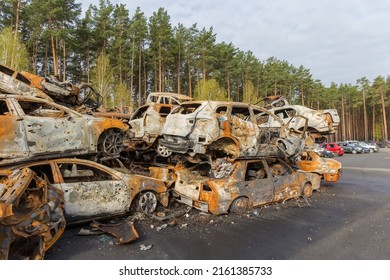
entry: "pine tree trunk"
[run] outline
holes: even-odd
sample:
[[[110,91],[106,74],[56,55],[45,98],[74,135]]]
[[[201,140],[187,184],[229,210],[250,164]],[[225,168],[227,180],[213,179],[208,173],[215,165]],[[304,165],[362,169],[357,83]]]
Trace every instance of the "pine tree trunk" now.
[[[364,139],[367,140],[368,140],[368,120],[366,104],[366,97],[364,89],[363,90],[363,101],[364,117]]]
[[[178,66],[177,73],[177,93],[179,94],[181,93],[180,88],[181,79],[180,78],[181,74],[180,76],[181,66],[180,68],[181,62],[180,64],[181,60],[180,42],[179,41],[178,56],[178,64],[177,68]]]
[[[382,87],[380,92],[381,96],[381,102],[382,108],[383,126],[383,139],[388,139],[387,124],[386,114],[386,110],[384,96],[384,91]],[[374,140],[376,139],[374,138],[373,138]]]
[[[54,37],[52,33],[53,31],[52,24],[52,20],[53,19],[49,18],[49,29],[51,33],[50,38],[51,36],[51,44],[53,60],[54,74],[54,76],[57,76],[58,74],[58,64],[56,54],[56,50]]]

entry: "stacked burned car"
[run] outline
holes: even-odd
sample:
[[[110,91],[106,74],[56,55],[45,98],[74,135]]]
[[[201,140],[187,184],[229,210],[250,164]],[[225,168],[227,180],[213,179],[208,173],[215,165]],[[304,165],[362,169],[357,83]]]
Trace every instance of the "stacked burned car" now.
[[[43,78],[24,72],[20,73],[0,65],[0,167],[0,259],[14,258],[43,259],[46,252],[63,233],[65,225],[132,214],[139,211],[151,216],[158,209],[169,208],[171,200],[216,215],[232,212],[245,212],[253,207],[304,197],[304,201],[319,187],[321,181],[338,181],[342,166],[333,161],[324,160],[308,148],[315,140],[314,126],[321,135],[334,133],[338,120],[337,112],[330,110],[321,113],[310,114],[297,110],[286,118],[277,110],[289,110],[283,106],[276,110],[239,102],[195,101],[184,95],[169,93],[150,93],[147,99],[147,104],[138,108],[132,115],[96,114],[96,103],[92,102],[87,114],[83,114],[79,106],[84,106],[80,90],[85,87],[77,87],[48,78]],[[272,106],[288,105],[283,98]],[[72,101],[70,106],[59,105],[68,99]],[[139,154],[143,155],[141,163],[134,163]],[[314,114],[318,118],[317,125],[313,123]]]
[[[208,156],[217,158],[224,157],[231,159],[262,156],[293,157],[299,155],[304,145],[305,131],[291,129],[272,113],[262,108],[256,106],[238,102],[196,101],[185,103],[175,109],[168,115],[162,131],[163,138],[159,140],[158,152],[162,156],[168,157],[173,153],[184,154],[191,157]],[[264,118],[271,119],[278,123],[278,126],[261,128],[259,125]],[[295,116],[293,120],[304,118],[300,116]]]

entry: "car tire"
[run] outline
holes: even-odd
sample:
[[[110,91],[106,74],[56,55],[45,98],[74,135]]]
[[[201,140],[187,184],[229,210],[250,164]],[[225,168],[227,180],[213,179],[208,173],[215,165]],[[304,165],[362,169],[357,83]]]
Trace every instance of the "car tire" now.
[[[357,151],[356,150],[352,150],[352,154],[357,154]]]
[[[230,208],[230,212],[233,213],[240,214],[244,213],[250,209],[251,207],[249,199],[246,197],[238,197],[231,203]]]

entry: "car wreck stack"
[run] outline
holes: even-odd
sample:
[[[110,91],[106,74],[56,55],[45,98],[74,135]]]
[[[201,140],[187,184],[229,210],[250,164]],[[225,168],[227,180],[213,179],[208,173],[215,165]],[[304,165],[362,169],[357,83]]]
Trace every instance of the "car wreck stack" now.
[[[324,141],[324,136],[335,133],[340,120],[336,110],[313,110],[302,106],[290,105],[283,97],[267,97],[262,106],[237,102],[195,101],[186,96],[172,93],[150,93],[146,105],[139,108],[131,115],[127,112],[108,112],[100,107],[102,97],[87,84],[74,85],[67,81],[62,82],[53,77],[44,78],[28,73],[15,71],[0,64],[0,259],[15,258],[42,259],[47,251],[62,234],[66,223],[78,223],[141,211],[152,215],[158,207],[168,207],[172,200],[215,215],[225,214],[230,212],[241,213],[257,206],[290,199],[311,196],[313,191],[319,188],[321,180],[335,182],[340,178],[341,164],[335,160],[321,158],[316,151],[316,142]],[[133,231],[130,241],[137,237],[134,227],[125,225]]]

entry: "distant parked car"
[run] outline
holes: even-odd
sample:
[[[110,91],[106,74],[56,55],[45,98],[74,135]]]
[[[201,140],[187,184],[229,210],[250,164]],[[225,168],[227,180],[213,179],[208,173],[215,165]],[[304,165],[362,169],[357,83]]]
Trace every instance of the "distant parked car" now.
[[[344,152],[347,153],[357,154],[358,153],[368,153],[370,152],[368,148],[367,147],[363,147],[359,145],[356,143],[343,143]]]
[[[379,147],[376,143],[372,143],[364,141],[348,140],[349,141],[345,141],[345,143],[352,144],[356,144],[364,148],[368,149],[370,153],[377,152],[379,151]]]
[[[342,156],[344,153],[344,148],[338,144],[334,142],[330,143],[325,143],[321,145],[327,150],[330,151],[335,155]]]
[[[365,141],[360,141],[359,144],[364,147],[367,147],[370,151],[371,152],[379,152],[379,146],[375,143],[377,142]]]
[[[381,148],[390,148],[390,141],[388,140],[384,140],[378,143],[380,144],[378,146]]]

